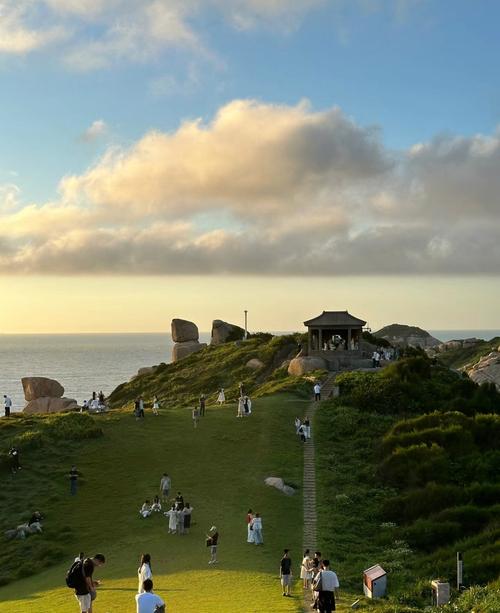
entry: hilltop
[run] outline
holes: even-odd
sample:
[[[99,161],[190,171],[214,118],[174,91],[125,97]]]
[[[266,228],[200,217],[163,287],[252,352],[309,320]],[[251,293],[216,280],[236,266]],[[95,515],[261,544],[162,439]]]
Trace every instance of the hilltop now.
[[[442,342],[431,336],[429,332],[419,327],[393,323],[386,326],[372,334],[376,337],[381,338],[386,340],[392,344],[404,347],[408,346],[426,348],[438,345]]]

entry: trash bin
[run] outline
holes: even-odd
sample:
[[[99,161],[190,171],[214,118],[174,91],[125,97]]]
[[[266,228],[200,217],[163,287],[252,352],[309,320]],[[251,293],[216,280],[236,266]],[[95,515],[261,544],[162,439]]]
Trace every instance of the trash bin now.
[[[379,598],[385,596],[387,585],[387,575],[383,568],[379,565],[374,565],[364,571],[364,575],[363,588],[365,596],[369,598]]]
[[[431,581],[432,595],[432,604],[435,606],[439,606],[447,604],[450,600],[450,587],[449,583],[438,580]]]

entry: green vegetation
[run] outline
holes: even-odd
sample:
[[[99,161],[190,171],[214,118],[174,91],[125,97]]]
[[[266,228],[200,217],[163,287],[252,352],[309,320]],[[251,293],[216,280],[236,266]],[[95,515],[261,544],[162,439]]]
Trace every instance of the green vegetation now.
[[[377,373],[344,373],[337,378],[341,391],[340,399],[322,404],[316,422],[320,548],[333,559],[342,584],[354,599],[361,591],[363,569],[379,562],[389,574],[389,597],[378,604],[362,601],[360,608],[381,613],[400,613],[418,611],[430,602],[430,579],[441,577],[453,583],[456,551],[464,552],[464,580],[467,585],[484,584],[497,578],[500,572],[500,484],[500,453],[498,446],[500,431],[500,398],[496,391],[477,386],[473,382],[417,356],[400,361]],[[489,607],[499,599],[497,590],[492,586],[469,591],[456,601],[457,611],[472,611],[466,608],[473,602],[477,612],[497,610]],[[458,404],[464,406],[464,412],[446,410]],[[400,420],[405,413],[412,418]]]
[[[112,407],[130,407],[136,397],[142,394],[146,401],[150,401],[156,393],[165,407],[188,406],[196,403],[200,394],[205,392],[209,403],[215,401],[218,389],[225,388],[226,398],[237,399],[239,382],[243,382],[245,390],[254,396],[280,391],[300,391],[304,380],[287,376],[286,369],[281,368],[284,361],[296,355],[301,335],[274,336],[266,334],[257,334],[247,340],[215,346],[210,346],[174,364],[159,364],[153,373],[136,377],[131,381],[118,386],[109,398]],[[258,359],[264,364],[262,368],[255,370],[245,366],[250,359]],[[271,386],[260,389],[262,385],[271,382]]]
[[[488,341],[482,340],[475,344],[468,346],[454,349],[438,354],[437,358],[442,364],[451,368],[459,369],[467,365],[472,365],[478,362],[480,358],[496,350],[500,345],[500,337],[496,337]]]
[[[1,542],[0,559],[3,582],[16,581],[0,589],[0,613],[54,613],[78,610],[71,591],[64,584],[65,572],[80,549],[90,554],[102,550],[108,562],[97,575],[104,580],[95,607],[96,612],[133,611],[137,562],[142,551],[151,553],[156,590],[164,596],[171,611],[235,612],[298,611],[299,598],[282,599],[277,573],[282,547],[290,546],[296,569],[301,553],[302,502],[302,448],[293,435],[293,417],[303,410],[304,403],[290,396],[282,395],[255,400],[251,418],[236,420],[236,407],[208,408],[197,429],[193,428],[190,411],[179,408],[163,408],[158,418],[148,413],[144,421],[137,422],[127,411],[119,410],[93,417],[76,414],[34,418],[22,416],[0,422],[0,443],[3,450],[23,431],[60,432],[58,440],[50,436],[44,445],[21,449],[22,470],[14,476],[2,471],[0,517],[2,530],[17,525],[37,508],[45,515],[44,532],[21,541]],[[191,535],[182,537],[167,535],[167,520],[159,514],[143,520],[137,512],[143,501],[157,493],[162,472],[171,473],[174,495],[179,488],[194,508]],[[249,507],[263,514],[265,546],[247,545],[245,515]],[[204,534],[213,523],[221,530],[219,565],[209,568]],[[280,476],[299,487],[297,496],[287,497],[262,482],[269,475]],[[73,461],[83,477],[76,497],[69,496],[68,471]],[[82,424],[91,432],[103,435],[82,440]],[[80,440],[71,440],[74,433]]]

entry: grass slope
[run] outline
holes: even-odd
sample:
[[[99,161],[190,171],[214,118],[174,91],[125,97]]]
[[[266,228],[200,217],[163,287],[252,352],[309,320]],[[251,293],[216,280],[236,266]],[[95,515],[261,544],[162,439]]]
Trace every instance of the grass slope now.
[[[478,362],[480,358],[496,350],[500,345],[500,337],[496,337],[488,341],[480,341],[473,345],[459,348],[438,354],[437,355],[437,359],[443,364],[451,368],[458,369],[468,365],[472,365]]]
[[[169,611],[260,613],[264,611],[298,611],[300,607],[299,590],[295,599],[281,597],[277,571],[282,547],[292,548],[296,572],[300,563],[302,532],[302,490],[296,496],[287,497],[262,483],[268,475],[280,476],[300,487],[302,476],[302,448],[294,436],[293,417],[303,411],[304,403],[285,395],[256,400],[252,417],[237,420],[235,405],[209,410],[197,429],[193,429],[189,411],[177,408],[163,409],[159,418],[148,414],[144,423],[137,423],[129,412],[119,411],[94,418],[103,431],[103,437],[76,442],[52,440],[49,445],[31,448],[23,452],[23,470],[14,478],[4,472],[1,477],[3,501],[0,512],[2,530],[21,521],[21,511],[39,508],[46,515],[44,535],[13,543],[7,555],[19,561],[30,554],[29,544],[49,539],[52,550],[45,559],[57,564],[33,576],[20,579],[0,589],[0,613],[54,613],[78,610],[72,592],[64,584],[65,573],[77,551],[104,552],[108,563],[96,574],[103,580],[94,609],[95,613],[134,611],[138,558],[143,551],[152,554],[155,590],[165,598]],[[194,508],[192,534],[183,537],[168,535],[166,519],[158,515],[142,520],[137,512],[144,499],[156,494],[161,474],[165,471],[171,473],[173,490],[179,489]],[[256,547],[246,543],[245,515],[249,506],[263,515],[265,546]],[[218,567],[209,567],[204,535],[212,524],[218,525],[221,535]],[[70,497],[66,473],[73,461],[82,473],[83,483],[76,497]],[[1,428],[1,441],[4,448],[12,433]],[[5,428],[17,429],[24,418],[16,418],[16,425]],[[2,544],[0,560],[4,566],[6,556]],[[43,558],[33,570],[45,568]]]

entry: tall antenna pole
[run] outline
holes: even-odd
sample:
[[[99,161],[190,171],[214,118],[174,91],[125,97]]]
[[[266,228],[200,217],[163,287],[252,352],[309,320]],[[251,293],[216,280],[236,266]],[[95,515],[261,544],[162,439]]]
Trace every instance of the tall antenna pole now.
[[[245,324],[245,333],[244,337],[246,341],[248,335],[247,324],[247,317],[248,311],[246,310],[244,310]]]

